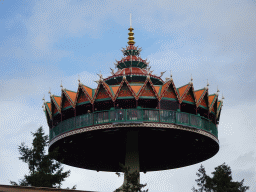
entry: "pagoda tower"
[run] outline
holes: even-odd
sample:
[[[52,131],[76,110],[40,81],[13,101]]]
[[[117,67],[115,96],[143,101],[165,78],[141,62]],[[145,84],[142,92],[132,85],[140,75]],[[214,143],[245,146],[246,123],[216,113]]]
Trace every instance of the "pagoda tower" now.
[[[140,57],[141,48],[135,46],[133,29],[130,22],[128,47],[121,49],[124,57],[119,61],[114,62],[117,70],[111,69],[111,76],[104,78],[100,73],[96,88],[90,88],[79,81],[77,91],[73,91],[62,88],[60,96],[50,94],[50,102],[44,102],[44,109],[50,132],[49,152],[59,146],[59,155],[56,160],[71,166],[98,171],[122,172],[119,162],[131,168],[130,172],[138,171],[142,172],[166,170],[188,166],[204,161],[212,157],[219,151],[218,126],[223,100],[218,99],[218,91],[209,95],[208,86],[198,90],[194,90],[192,77],[190,82],[178,88],[175,86],[172,75],[164,81],[161,78],[164,72],[157,76],[150,71],[149,62]],[[126,183],[126,175],[123,182]]]

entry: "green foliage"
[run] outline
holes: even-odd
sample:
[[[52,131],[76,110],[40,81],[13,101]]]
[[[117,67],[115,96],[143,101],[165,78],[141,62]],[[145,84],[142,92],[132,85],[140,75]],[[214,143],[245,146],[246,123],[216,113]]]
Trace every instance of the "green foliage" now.
[[[200,178],[195,180],[200,188],[196,190],[193,186],[192,191],[195,192],[245,192],[250,188],[247,186],[243,186],[244,179],[240,182],[236,182],[232,181],[231,168],[223,163],[223,164],[217,167],[216,167],[214,172],[212,172],[213,176],[212,178],[206,175],[205,168],[201,165],[199,169],[199,173],[195,174]]]
[[[134,173],[129,173],[130,167],[127,167],[121,164],[120,165],[122,168],[122,172],[124,172],[124,175],[127,179],[127,183],[124,185],[123,185],[122,189],[117,189],[113,192],[131,192],[129,191],[136,192],[148,192],[148,189],[142,191],[142,188],[146,186],[148,184],[140,184],[138,183],[139,173],[138,171],[132,172]],[[121,174],[117,172],[118,178]]]
[[[24,179],[19,181],[19,184],[13,181],[10,181],[10,184],[14,185],[27,186],[43,187],[60,188],[64,179],[70,176],[70,170],[63,173],[63,167],[60,166],[62,161],[58,162],[54,160],[58,155],[58,147],[52,152],[45,156],[45,147],[47,147],[49,143],[48,135],[45,135],[41,126],[36,132],[31,134],[35,137],[34,138],[32,143],[32,147],[30,150],[23,142],[19,148],[19,152],[21,156],[19,159],[28,164],[30,174],[24,176]],[[71,188],[76,190],[76,185]]]

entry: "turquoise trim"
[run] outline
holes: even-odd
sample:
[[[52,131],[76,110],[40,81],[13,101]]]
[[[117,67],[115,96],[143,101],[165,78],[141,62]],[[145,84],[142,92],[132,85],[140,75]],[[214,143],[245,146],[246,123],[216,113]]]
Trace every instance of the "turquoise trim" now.
[[[117,97],[117,99],[134,99],[136,98],[132,96],[129,96],[125,97]]]
[[[140,96],[139,99],[158,99],[156,97],[150,96]]]
[[[198,106],[204,109],[208,110],[208,108],[201,105]]]
[[[85,101],[87,102],[77,103],[77,106],[85,104],[90,103],[90,101]]]
[[[52,116],[54,117],[58,115],[61,115],[59,114],[61,113],[57,112]]]
[[[196,115],[188,113],[180,112],[180,110],[175,111],[167,110],[161,110],[149,108],[140,108],[139,105],[137,109],[117,109],[111,108],[111,110],[97,111],[93,113],[86,114],[70,118],[61,122],[56,126],[50,129],[50,140],[59,135],[72,130],[75,129],[91,126],[101,124],[105,124],[119,122],[137,122],[135,121],[144,122],[158,122],[176,124],[182,125],[204,130],[212,134],[218,139],[218,133],[217,126],[208,119],[201,116]]]
[[[159,101],[164,100],[169,100],[174,101],[178,101],[178,99],[171,98],[161,97],[163,98]]]
[[[96,99],[95,102],[103,101],[112,100],[111,98],[106,98],[102,99]]]
[[[195,103],[184,100],[181,102],[184,103],[195,105]]]
[[[161,95],[162,85],[160,85],[159,93],[158,93],[160,97]]]
[[[62,110],[66,110],[70,108],[72,108],[72,106],[68,106],[68,107],[62,109]]]

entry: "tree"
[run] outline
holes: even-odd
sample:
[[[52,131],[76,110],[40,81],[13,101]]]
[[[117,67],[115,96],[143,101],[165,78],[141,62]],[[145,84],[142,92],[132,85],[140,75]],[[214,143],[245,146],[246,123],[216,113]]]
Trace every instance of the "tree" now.
[[[216,167],[214,172],[212,172],[213,176],[212,178],[206,175],[205,168],[201,165],[199,169],[199,173],[195,174],[200,178],[195,180],[200,188],[198,190],[193,187],[193,189],[192,187],[193,192],[204,192],[202,191],[209,192],[245,192],[250,188],[247,186],[243,186],[244,179],[240,182],[236,182],[232,181],[231,168],[223,162],[223,164],[217,167]]]
[[[128,191],[136,192],[148,192],[148,188],[146,191],[144,190],[140,190],[148,184],[139,184],[138,181],[139,176],[139,172],[137,171],[131,173],[129,172],[130,168],[130,167],[125,166],[120,163],[121,168],[122,166],[122,171],[127,178],[127,183],[121,187],[123,188],[121,189],[117,189],[113,192],[130,192]],[[117,172],[116,173],[118,176],[118,178],[121,174]]]
[[[19,181],[19,184],[13,181],[10,181],[10,184],[14,185],[27,186],[43,187],[60,188],[64,179],[70,176],[70,170],[63,173],[63,169],[60,162],[64,162],[62,161],[58,162],[54,160],[58,155],[59,148],[57,148],[52,152],[45,156],[45,147],[47,147],[49,143],[49,139],[48,135],[45,135],[41,126],[35,133],[31,132],[34,137],[32,144],[32,148],[30,150],[23,142],[19,148],[19,152],[22,157],[19,157],[19,159],[28,164],[30,174],[24,176],[24,179]],[[76,185],[71,188],[76,190]]]

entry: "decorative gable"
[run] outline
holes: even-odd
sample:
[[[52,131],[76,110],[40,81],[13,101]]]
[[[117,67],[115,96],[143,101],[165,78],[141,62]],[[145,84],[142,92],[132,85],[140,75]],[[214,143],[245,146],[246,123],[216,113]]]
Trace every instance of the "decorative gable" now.
[[[204,89],[200,89],[202,90],[198,90],[194,92],[196,101],[197,101],[197,104],[200,100],[202,96],[203,97],[206,90]]]
[[[194,95],[192,89],[190,89],[187,93],[184,99],[182,100],[185,101],[195,104],[195,100]]]
[[[132,90],[133,90],[136,95],[137,96],[138,96],[139,92],[142,87],[142,85],[131,85]]]
[[[110,98],[109,93],[108,95],[107,91],[102,84],[100,84],[98,90],[97,88],[98,92],[97,90],[95,97],[95,100],[102,99]]]
[[[85,102],[88,102],[89,100],[85,93],[84,93],[82,89],[80,89],[78,94],[77,103],[78,105]]]
[[[71,106],[71,105],[67,98],[65,97],[64,96],[63,101],[64,101],[62,105],[62,109],[63,109],[67,107]]]
[[[131,91],[125,82],[124,84],[123,82],[123,85],[120,90],[118,94],[118,97],[133,97],[133,95]]]
[[[169,86],[163,94],[163,97],[166,98],[170,98],[177,99],[177,97],[175,93],[173,88],[170,86]]]
[[[201,100],[199,104],[199,106],[203,107],[208,108],[208,98],[206,94],[205,94],[203,98]]]
[[[152,97],[156,97],[155,93],[151,86],[150,87],[150,83],[148,82],[147,82],[143,89],[141,91],[140,98],[141,96]]]

